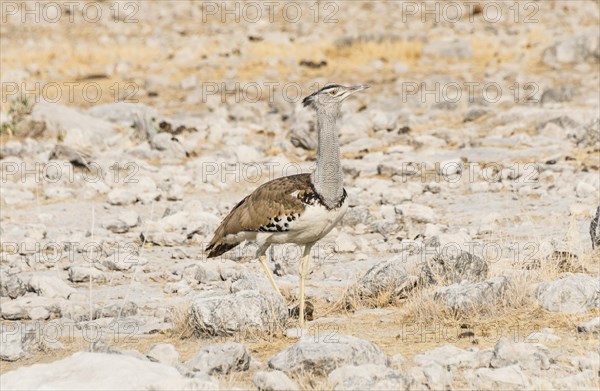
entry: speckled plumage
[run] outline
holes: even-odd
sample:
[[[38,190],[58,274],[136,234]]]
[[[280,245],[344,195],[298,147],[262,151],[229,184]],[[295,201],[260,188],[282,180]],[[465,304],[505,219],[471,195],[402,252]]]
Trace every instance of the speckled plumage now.
[[[320,206],[327,211],[341,208],[346,200],[347,194],[344,189],[342,199],[332,208],[327,207],[313,185],[310,174],[299,174],[275,179],[262,185],[236,205],[229,213],[215,232],[215,234],[207,248],[209,258],[216,257],[233,248],[244,240],[255,240],[258,233],[277,233],[293,231],[293,226],[301,220],[307,208]],[[274,243],[281,242],[276,237],[265,241]],[[293,235],[287,235],[288,238],[293,239]]]

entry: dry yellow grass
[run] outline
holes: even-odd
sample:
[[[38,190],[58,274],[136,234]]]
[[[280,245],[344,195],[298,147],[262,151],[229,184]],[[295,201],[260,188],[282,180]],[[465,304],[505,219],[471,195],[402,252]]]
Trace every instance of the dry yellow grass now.
[[[64,93],[60,103],[89,107],[93,104],[112,102],[144,88],[142,76],[164,75],[178,87],[159,87],[161,103],[171,101],[185,104],[187,93],[177,86],[177,82],[192,75],[203,81],[217,81],[223,79],[226,67],[196,66],[202,59],[219,51],[218,45],[214,43],[195,48],[190,53],[189,64],[173,66],[173,54],[162,47],[143,45],[133,41],[116,46],[111,44],[77,45],[59,43],[43,46],[39,50],[23,51],[19,40],[14,40],[3,46],[2,67],[6,69],[19,69],[26,64],[37,63],[52,64],[39,70],[38,80],[56,82]],[[393,64],[399,60],[409,66],[409,71],[426,72],[435,71],[432,64],[424,64],[420,61],[423,42],[418,40],[408,40],[391,36],[375,38],[360,38],[337,44],[334,39],[308,43],[275,43],[266,41],[250,42],[244,46],[244,51],[239,61],[233,63],[239,82],[248,82],[264,78],[265,72],[277,71],[285,83],[294,82],[304,86],[309,85],[316,77],[334,80],[364,80],[375,82],[371,64],[375,61],[382,61],[383,67],[376,72],[376,80],[389,80],[398,76],[393,71]],[[494,61],[507,61],[514,58],[519,52],[499,47],[491,35],[473,39],[473,58],[469,60],[474,72],[482,72]],[[118,63],[127,63],[131,77],[126,80],[105,71]],[[86,99],[82,88],[93,83],[101,88],[101,97],[96,103]],[[78,26],[83,32],[77,39],[84,42],[99,32],[95,26]],[[301,60],[327,61],[327,67],[314,69],[298,66]],[[151,103],[156,100],[142,94],[128,99]],[[70,88],[67,83],[80,83],[74,86],[72,97],[67,94]],[[94,74],[99,76],[91,80],[85,80]],[[155,64],[150,69],[147,64]],[[3,110],[7,109],[4,101]],[[11,37],[14,32],[8,31]],[[164,108],[170,110],[169,105]]]
[[[183,303],[178,306],[169,308],[169,319],[171,320],[173,327],[167,331],[167,335],[172,338],[183,340],[188,339],[194,337],[195,333],[193,324],[191,320],[190,311],[190,303]]]

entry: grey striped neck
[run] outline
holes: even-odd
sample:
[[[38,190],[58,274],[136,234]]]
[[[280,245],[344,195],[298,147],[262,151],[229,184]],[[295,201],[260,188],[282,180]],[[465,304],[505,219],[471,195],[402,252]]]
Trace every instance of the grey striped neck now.
[[[337,131],[336,120],[339,114],[338,110],[332,112],[318,109],[317,114],[318,146],[318,153],[316,169],[312,174],[311,178],[315,188],[321,199],[328,209],[332,209],[338,206],[343,196],[344,191],[343,186],[343,175],[340,158],[340,151]]]

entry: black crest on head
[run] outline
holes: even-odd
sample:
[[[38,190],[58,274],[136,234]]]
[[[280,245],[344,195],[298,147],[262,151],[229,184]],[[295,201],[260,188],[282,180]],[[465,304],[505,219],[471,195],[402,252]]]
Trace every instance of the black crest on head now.
[[[309,95],[302,100],[303,106],[306,107],[310,106],[314,102],[314,98],[316,94],[317,93],[312,93],[314,94]]]
[[[319,90],[310,95],[309,95],[303,99],[302,103],[303,103],[304,107],[307,107],[313,104],[317,95],[325,91],[329,90],[333,88],[341,87],[340,85],[332,83],[330,83],[325,86]]]

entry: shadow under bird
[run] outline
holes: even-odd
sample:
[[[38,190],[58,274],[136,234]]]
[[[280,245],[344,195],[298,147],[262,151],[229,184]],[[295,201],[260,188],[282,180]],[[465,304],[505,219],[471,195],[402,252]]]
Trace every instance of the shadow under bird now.
[[[318,153],[316,168],[313,172],[278,178],[263,184],[237,204],[223,220],[206,249],[210,258],[216,257],[232,249],[244,241],[254,241],[258,244],[257,257],[274,289],[281,295],[267,262],[266,253],[271,244],[279,244],[292,243],[305,246],[299,267],[300,281],[299,323],[302,328],[304,324],[305,306],[305,279],[307,275],[310,253],[315,243],[329,233],[340,222],[348,207],[347,193],[344,188],[336,121],[339,117],[341,105],[344,100],[355,93],[369,87],[365,85],[347,87],[335,84],[331,84],[304,98],[303,105],[315,110],[317,115]]]

